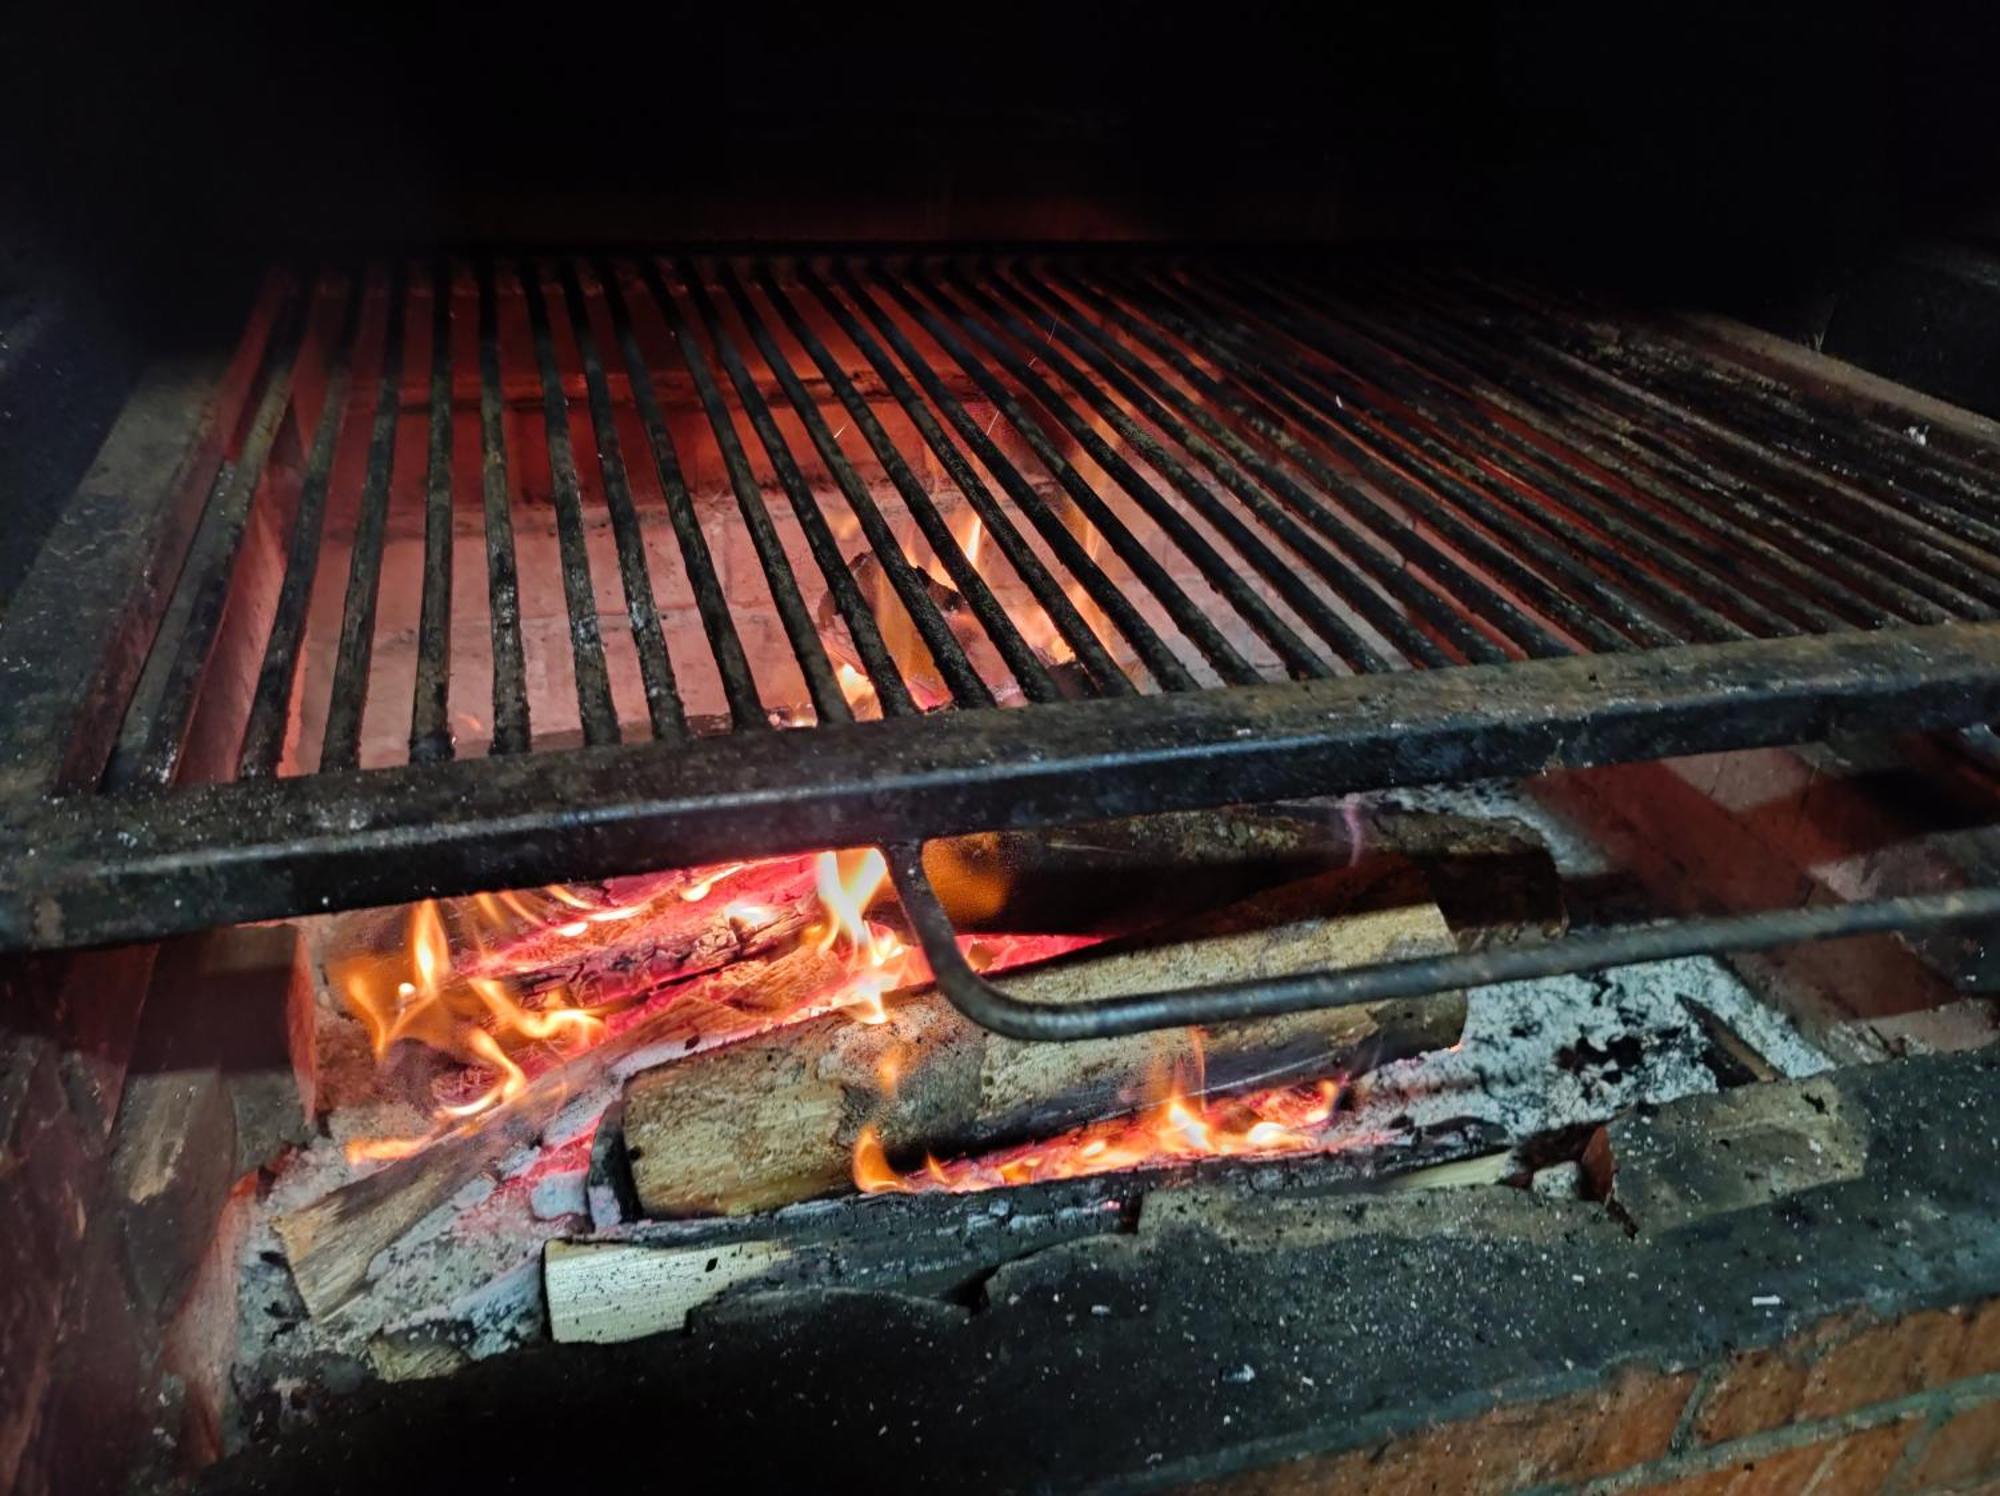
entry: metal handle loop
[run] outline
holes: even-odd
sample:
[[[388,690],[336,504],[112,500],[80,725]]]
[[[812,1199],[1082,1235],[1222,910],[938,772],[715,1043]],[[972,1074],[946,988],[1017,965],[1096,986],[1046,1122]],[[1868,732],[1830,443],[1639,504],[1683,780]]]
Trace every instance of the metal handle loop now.
[[[1498,982],[1544,978],[1677,957],[1755,950],[1821,939],[2000,920],[2000,889],[1974,889],[1843,904],[1617,927],[1539,944],[1382,962],[1342,969],[1055,1005],[1020,1001],[974,972],[958,948],[957,933],[923,869],[920,843],[900,843],[883,848],[906,915],[919,940],[939,990],[967,1019],[1008,1038],[1038,1041],[1069,1041],[1265,1017],[1363,1002],[1414,997]]]

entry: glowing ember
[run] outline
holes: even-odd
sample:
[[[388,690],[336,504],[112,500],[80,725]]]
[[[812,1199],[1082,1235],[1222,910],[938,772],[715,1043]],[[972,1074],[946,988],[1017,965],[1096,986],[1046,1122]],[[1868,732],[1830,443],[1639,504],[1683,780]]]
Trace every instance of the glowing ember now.
[[[686,902],[697,902],[705,900],[716,884],[743,870],[748,864],[739,862],[730,864],[710,872],[681,890],[680,897]]]
[[[826,953],[843,952],[837,982],[786,1010],[758,1016],[762,1028],[838,1008],[865,1022],[885,1021],[884,993],[924,979],[924,963],[891,929],[867,919],[866,910],[886,882],[887,866],[878,850],[864,850],[724,865],[610,885],[486,893],[446,904],[428,900],[411,908],[400,952],[359,952],[334,961],[329,972],[381,1063],[405,1040],[447,1056],[462,1066],[432,1103],[439,1130],[428,1137],[363,1139],[348,1145],[348,1159],[357,1165],[408,1156],[455,1125],[480,1116],[521,1094],[539,1072],[600,1043],[626,1009],[655,1011],[680,996],[671,969],[664,983],[646,981],[642,954],[636,969],[624,953],[672,931],[729,929],[745,940],[785,918],[779,905],[744,895],[755,892],[792,901],[816,894],[825,915],[804,937]],[[729,880],[745,880],[746,888],[714,914],[696,909]],[[606,962],[614,978],[600,979],[595,962]]]
[[[1330,1126],[1342,1091],[1338,1081],[1324,1080],[1312,1085],[1282,1088],[1225,1097],[1189,1096],[1176,1084],[1144,1112],[1097,1123],[1036,1143],[980,1157],[949,1161],[927,1158],[923,1168],[900,1174],[890,1165],[874,1126],[864,1127],[856,1141],[853,1158],[853,1181],[863,1193],[965,1192],[1218,1158],[1253,1158],[1330,1151],[1341,1144]]]

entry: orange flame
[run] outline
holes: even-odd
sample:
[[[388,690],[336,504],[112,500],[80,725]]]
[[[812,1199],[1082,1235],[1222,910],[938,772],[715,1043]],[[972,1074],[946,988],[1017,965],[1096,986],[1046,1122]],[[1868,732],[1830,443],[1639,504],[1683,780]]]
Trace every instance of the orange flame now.
[[[900,1174],[890,1164],[873,1127],[864,1128],[854,1147],[853,1180],[862,1193],[965,1192],[1218,1158],[1267,1157],[1326,1151],[1339,1145],[1327,1128],[1337,1108],[1342,1086],[1335,1080],[1323,1080],[1313,1085],[1279,1088],[1228,1097],[1189,1096],[1175,1083],[1157,1103],[1139,1114],[1098,1122],[1037,1143],[985,1156],[947,1161],[928,1156],[922,1169]]]
[[[452,1120],[476,1115],[519,1093],[528,1077],[512,1051],[526,1044],[570,1041],[580,1048],[597,1043],[606,1031],[600,1014],[573,1004],[565,987],[552,988],[532,1007],[518,1000],[504,982],[490,977],[457,975],[440,905],[433,899],[411,907],[406,944],[407,963],[401,980],[383,980],[381,972],[359,962],[346,973],[343,991],[350,1008],[363,1024],[378,1061],[405,1039],[420,1043],[492,1073],[496,1079],[471,1102],[437,1107],[439,1119]],[[377,1160],[416,1150],[411,1140],[362,1140],[348,1148],[351,1161]],[[486,916],[512,896],[502,895],[491,901],[474,900],[472,907]],[[558,927],[558,933],[571,934],[588,927],[588,920]],[[574,908],[581,902],[564,889],[558,903]]]
[[[815,861],[816,891],[827,916],[818,948],[829,953],[844,940],[854,955],[854,973],[846,991],[836,1001],[861,1022],[880,1024],[888,1019],[882,995],[905,982],[908,949],[894,932],[865,918],[866,908],[887,879],[887,864],[879,849],[869,848],[857,853],[820,853]]]

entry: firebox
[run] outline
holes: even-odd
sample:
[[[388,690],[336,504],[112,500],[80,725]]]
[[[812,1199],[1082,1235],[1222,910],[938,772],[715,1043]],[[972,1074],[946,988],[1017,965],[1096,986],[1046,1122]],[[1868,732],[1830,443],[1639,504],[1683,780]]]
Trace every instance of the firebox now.
[[[1506,6],[1450,30],[1277,12],[1225,25],[1114,8],[947,45],[937,13],[499,18],[382,40],[153,18],[87,46],[55,16],[34,55],[94,60],[21,82],[47,117],[95,102],[17,187],[0,344],[17,549],[0,593],[0,1475],[19,1490],[343,1488],[395,1467],[430,1486],[591,1477],[1010,1489],[1923,1491],[1968,1488],[2000,1468],[1991,933],[2000,919],[2000,402],[1979,361],[1994,276],[1964,35],[1920,19],[1635,39]]]

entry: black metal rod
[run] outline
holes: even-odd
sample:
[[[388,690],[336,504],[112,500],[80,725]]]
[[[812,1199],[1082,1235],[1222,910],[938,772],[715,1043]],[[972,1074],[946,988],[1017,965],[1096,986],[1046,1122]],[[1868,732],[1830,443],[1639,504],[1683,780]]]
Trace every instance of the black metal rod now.
[[[454,448],[453,373],[452,348],[454,291],[452,266],[440,261],[433,269],[430,280],[433,313],[425,501],[424,561],[410,735],[410,761],[427,762],[451,757],[453,750],[448,714],[450,659],[453,523],[452,475]]]
[[[497,755],[526,752],[532,742],[520,619],[519,583],[511,513],[512,502],[505,434],[506,423],[500,349],[497,273],[488,261],[478,269],[478,303],[483,522],[488,575],[492,664],[492,732],[489,751]]]
[[[1686,585],[1703,587],[1719,606],[1747,620],[1766,636],[1841,625],[1839,617],[1823,609],[1758,552],[1716,543],[1716,528],[1705,529],[1676,506],[1653,507],[1593,475],[1590,463],[1564,463],[1494,416],[1480,393],[1472,388],[1461,365],[1456,373],[1402,327],[1389,324],[1350,303],[1331,305],[1305,287],[1287,281],[1271,289],[1348,332],[1352,348],[1372,347],[1406,373],[1426,416],[1438,428],[1481,451],[1485,459],[1529,486],[1547,489],[1586,514],[1601,516],[1607,531],[1639,555],[1648,555]],[[1753,590],[1770,596],[1771,606],[1751,595]],[[1386,374],[1391,365],[1378,361],[1372,366]]]
[[[892,359],[850,309],[802,263],[797,271],[801,285],[830,316],[876,372],[979,517],[985,529],[1083,667],[1093,688],[1100,694],[1128,694],[1132,686],[1059,585],[1025,541],[1011,519]]]
[[[882,636],[881,630],[844,557],[821,509],[740,352],[728,335],[695,267],[683,263],[677,272],[708,338],[736,390],[741,405],[790,504],[808,548],[819,569],[884,716],[907,716],[917,710],[901,671]]]
[[[762,705],[731,612],[690,495],[646,359],[616,277],[600,268],[597,274],[625,364],[631,388],[691,588],[730,711],[732,725],[738,730],[768,727],[770,723]]]
[[[1308,583],[1295,562],[1280,557],[1161,442],[1115,403],[1082,371],[1043,342],[1047,365],[1163,477],[1264,579],[1301,620],[1354,671],[1384,671],[1391,663]],[[1340,568],[1245,474],[1218,451],[1179,423],[1095,343],[1049,312],[1049,337],[1060,339],[1100,379],[1170,440],[1202,462],[1270,532],[1315,567],[1340,576]],[[1018,295],[1004,302],[962,274],[950,273],[949,280],[965,299],[1022,344],[1034,345],[1037,332],[1022,318]],[[1305,676],[1326,673],[1316,656],[1309,654],[1296,672]],[[1007,285],[996,280],[996,288],[1005,293]]]
[[[1085,346],[1117,372],[1117,387],[1151,420],[1220,479],[1270,529],[1323,578],[1344,603],[1409,660],[1435,666],[1453,663],[1449,654],[1360,578],[1353,551],[1337,553],[1302,528],[1291,511],[1317,508],[1289,476],[1171,384],[1117,337],[1101,332],[1079,313],[1078,306],[1025,266],[1014,265],[1009,276],[996,277],[996,285],[1030,315],[1054,318],[1059,334],[1081,354]],[[1257,484],[1284,497],[1291,510],[1273,501]],[[1258,480],[1251,484],[1229,465],[1238,463]],[[1180,423],[1189,419],[1202,435]]]
[[[641,261],[638,267],[643,284],[674,339],[716,439],[741,514],[752,539],[777,612],[798,663],[817,718],[821,722],[850,720],[853,713],[836,679],[827,651],[799,588],[739,436],[707,359],[653,262]]]
[[[565,259],[560,270],[567,317],[583,368],[602,490],[611,525],[632,636],[639,663],[651,728],[656,741],[676,742],[688,735],[685,716],[667,653],[640,522],[630,487],[609,385],[574,262]]]
[[[835,264],[831,274],[853,306],[870,319],[987,471],[993,476],[1094,603],[1118,629],[1163,690],[1184,690],[1195,685],[1193,677],[1120,589],[1115,586],[1027,480],[986,435],[888,314],[843,266]],[[1051,576],[1035,595],[1106,694],[1125,694],[1106,682],[1124,677]],[[917,424],[968,497],[984,493],[983,485],[968,487],[959,470],[972,471],[941,436],[920,420]],[[1024,542],[1007,553],[1025,579],[1048,573]],[[805,270],[806,283],[829,308],[844,314],[846,306]],[[998,540],[1003,532],[992,516],[1007,520],[997,504],[981,511]],[[885,375],[894,367],[878,347],[868,356]],[[904,403],[914,419],[923,408],[912,390]],[[857,322],[842,322],[850,337],[867,331]]]
[[[387,317],[363,484],[354,537],[320,765],[321,771],[351,768],[358,763],[388,511],[400,398],[406,288],[399,268],[392,272],[386,289]]]
[[[1883,504],[1853,504],[1820,474],[1794,464],[1788,469],[1715,423],[1702,423],[1588,359],[1576,355],[1531,332],[1509,330],[1507,344],[1545,368],[1555,368],[1592,391],[1592,398],[1610,409],[1636,445],[1687,479],[1707,481],[1756,500],[1806,483],[1834,505],[1786,505],[1781,523],[1790,531],[1807,535],[1819,560],[1838,567],[1856,585],[1886,599],[1906,617],[1933,623],[1955,617],[1990,617],[1992,609],[1944,578],[1961,568],[1953,559],[1895,530],[1909,519]],[[1740,471],[1745,464],[1766,469],[1764,481]],[[1863,526],[1857,508],[1882,524]],[[1462,319],[1476,328],[1479,317]],[[1915,548],[1923,560],[1905,554]]]
[[[164,797],[75,796],[33,809],[16,837],[0,839],[0,949],[136,940],[219,923],[594,876],[838,846],[912,841],[985,828],[1017,828],[1820,739],[1850,732],[1947,728],[2000,718],[2000,623],[1896,629],[1109,699],[697,738],[668,753],[651,743],[184,788]]]
[[[767,266],[758,267],[758,286],[819,370],[898,491],[952,581],[1030,701],[1059,700],[1058,687],[946,523],[933,500],[881,426],[870,407]]]
[[[1640,535],[1616,509],[1598,503],[1567,482],[1529,473],[1436,410],[1437,389],[1405,366],[1384,357],[1349,329],[1296,303],[1279,301],[1251,277],[1211,277],[1209,282],[1275,338],[1284,338],[1322,362],[1332,377],[1362,382],[1419,418],[1401,423],[1409,439],[1433,469],[1447,468],[1468,485],[1477,485],[1520,527],[1541,532],[1586,563],[1614,576],[1661,619],[1678,619],[1670,628],[1674,638],[1710,642],[1751,636],[1751,632],[1709,603],[1707,579],[1662,544],[1658,534]],[[1329,393],[1334,387],[1324,378],[1307,375]],[[1789,631],[1774,614],[1779,633]]]
[[[860,479],[749,296],[724,260],[714,265],[716,276],[757,350],[787,396],[827,472],[833,476],[868,541],[877,562],[901,602],[936,670],[958,706],[967,707],[993,706],[993,693],[979,676],[919,571],[914,567]]]
[[[1269,359],[1268,347],[1207,287],[1183,280],[1174,287],[1184,305],[1194,304],[1216,338],[1229,342],[1256,362],[1269,362],[1273,378],[1341,444],[1346,455],[1403,480],[1401,495],[1421,492],[1433,518],[1448,521],[1454,542],[1534,606],[1595,647],[1607,651],[1669,645],[1681,641],[1629,595],[1589,569],[1540,530],[1527,527],[1501,509],[1486,490],[1463,481],[1447,464],[1429,462],[1420,442],[1360,399],[1350,403],[1342,392],[1321,387],[1301,368]]]
[[[1132,691],[1132,684],[1034,551],[990,490],[889,355],[847,307],[806,264],[799,264],[798,283],[865,358],[954,482],[1000,551],[1073,653],[1095,693],[1119,697]]]
[[[1245,458],[1262,464],[1260,474],[1299,517],[1328,539],[1389,598],[1398,603],[1468,662],[1497,663],[1511,656],[1468,621],[1462,603],[1449,593],[1424,585],[1409,549],[1401,550],[1349,521],[1328,504],[1316,500],[1272,461],[1260,456],[1248,442],[1204,408],[1202,401],[1174,392],[1178,407],[1218,440],[1237,444]],[[1049,277],[1061,291],[1105,317],[1168,365],[1190,388],[1216,409],[1231,409],[1248,429],[1330,491],[1351,488],[1304,453],[1289,434],[1257,413],[1246,397],[1230,390],[1194,364],[1165,334],[1098,289],[1064,272]],[[1404,559],[1401,565],[1383,550],[1386,546]]]
[[[1832,470],[1847,481],[1896,502],[1946,510],[1940,525],[1958,535],[1958,520],[1976,526],[1990,557],[2000,498],[1993,475],[1969,464],[1942,444],[1917,439],[1906,412],[1885,412],[1863,400],[1836,407],[1837,414],[1804,403],[1804,387],[1791,388],[1744,364],[1725,340],[1712,336],[1692,344],[1698,330],[1682,325],[1669,336],[1624,336],[1601,351],[1654,388],[1820,470]],[[1589,329],[1591,307],[1559,302],[1510,280],[1482,275],[1463,279],[1568,327]]]
[[[1443,366],[1477,401],[1497,408],[1561,450],[1605,471],[1649,503],[1720,542],[1723,549],[1746,551],[1768,570],[1786,577],[1790,596],[1812,600],[1798,605],[1809,623],[1820,629],[1853,625],[1879,626],[1899,620],[1870,597],[1847,586],[1833,570],[1801,560],[1817,542],[1802,546],[1781,530],[1774,530],[1759,506],[1702,482],[1678,487],[1607,419],[1599,419],[1590,405],[1570,396],[1558,381],[1521,373],[1415,306],[1398,306],[1395,324],[1418,358]]]
[[[216,526],[213,551],[203,551],[204,537],[197,533],[195,555],[206,559],[206,571],[179,584],[193,588],[185,624],[164,678],[157,714],[124,784],[157,789],[170,784],[175,776],[227,606],[242,543],[278,432],[291,405],[298,356],[306,331],[306,296],[286,316],[285,330],[274,338],[264,388],[235,462],[224,462],[211,493],[206,521]]]
[[[1273,649],[1295,679],[1321,678],[1331,673],[1329,666],[1247,585],[1237,568],[1221,555],[1175,505],[1110,446],[1090,423],[957,297],[927,276],[913,271],[904,275],[903,284],[921,291],[938,311],[926,314],[934,324],[947,320],[971,334],[1014,381],[1045,409],[1106,475],[1134,500],[1162,534],[1191,561],[1205,582]],[[1118,521],[1132,554],[1124,558],[1130,566],[1139,556],[1182,601],[1187,614],[1174,620],[1228,682],[1245,684],[1261,677],[1215,624],[1206,610],[1196,608],[1143,543]],[[1060,355],[1045,348],[1043,357],[1053,370]],[[1114,513],[1098,499],[1098,507],[1116,522]]]
[[[955,929],[928,882],[918,843],[884,848],[905,914],[920,939],[936,985],[966,1018],[1005,1037],[1027,1041],[1070,1041],[1112,1037],[1168,1028],[1265,1018],[1313,1009],[1427,996],[1454,989],[1521,980],[1533,980],[1680,957],[1760,950],[1815,940],[1955,926],[2000,919],[2000,889],[1979,889],[1615,928],[1552,941],[1272,978],[1209,984],[1168,992],[1134,994],[1062,1004],[1022,1002],[974,972],[958,949]]]
[[[360,333],[366,294],[358,278],[346,288],[343,327],[334,343],[324,382],[324,396],[308,455],[288,549],[286,565],[237,763],[239,777],[251,778],[274,774],[280,760],[323,537],[331,473],[349,405],[354,347]]]
[[[1222,341],[1208,336],[1198,321],[1184,314],[1153,284],[1137,289],[1117,278],[1100,273],[1098,278],[1127,304],[1227,371],[1246,394],[1208,382],[1219,403],[1242,419],[1249,428],[1303,468],[1340,508],[1357,517],[1409,562],[1431,576],[1471,614],[1531,656],[1550,657],[1573,652],[1573,646],[1471,573],[1424,535],[1419,527],[1376,502],[1359,484],[1341,478],[1301,441],[1301,434],[1327,440],[1316,417],[1255,364]],[[1412,482],[1336,436],[1328,445],[1383,494],[1427,522],[1440,535],[1462,546],[1461,528]]]
[[[1202,653],[1226,681],[1241,682],[1257,679],[1256,673],[1171,577],[1145,544],[1135,537],[1077,470],[1064,458],[1053,439],[938,313],[917,300],[897,279],[881,282],[909,317],[920,323],[1024,439],[1046,470],[1056,478],[1082,515],[1155,598],[1175,625]],[[1096,576],[1110,591],[1123,594],[1085,553],[1082,571],[1072,559],[1068,564],[1080,580]]]
[[[539,268],[523,262],[516,274],[527,309],[543,405],[546,449],[549,463],[562,579],[574,665],[574,676],[583,738],[587,746],[618,742],[621,735],[603,646],[585,533],[580,486],[572,448],[568,401],[563,389]]]

